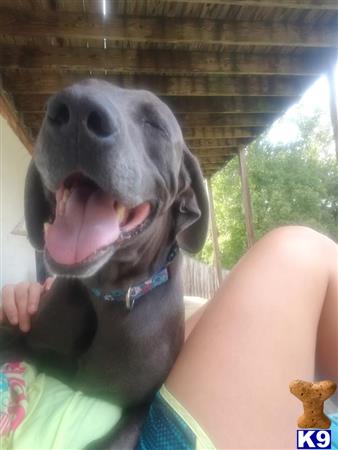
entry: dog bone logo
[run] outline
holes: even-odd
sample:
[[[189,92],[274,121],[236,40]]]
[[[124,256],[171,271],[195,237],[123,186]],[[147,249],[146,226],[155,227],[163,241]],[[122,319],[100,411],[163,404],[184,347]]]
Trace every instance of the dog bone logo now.
[[[309,428],[326,429],[330,428],[331,422],[329,418],[324,414],[323,409],[324,401],[328,399],[336,390],[336,385],[333,381],[327,380],[313,383],[300,380],[294,380],[289,385],[290,392],[303,402],[304,414],[298,418],[297,424],[299,428]]]

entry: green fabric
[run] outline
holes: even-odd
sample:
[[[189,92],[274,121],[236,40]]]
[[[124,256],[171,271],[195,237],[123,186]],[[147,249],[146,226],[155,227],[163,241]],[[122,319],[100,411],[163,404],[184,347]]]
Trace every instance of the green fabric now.
[[[58,450],[69,449],[80,449],[92,441],[99,438],[109,431],[118,421],[121,416],[121,409],[115,405],[93,398],[87,397],[83,393],[74,391],[61,382],[43,374],[39,374],[28,364],[25,376],[27,387],[28,404],[26,417],[14,433],[3,441],[1,449],[25,450],[52,449]]]

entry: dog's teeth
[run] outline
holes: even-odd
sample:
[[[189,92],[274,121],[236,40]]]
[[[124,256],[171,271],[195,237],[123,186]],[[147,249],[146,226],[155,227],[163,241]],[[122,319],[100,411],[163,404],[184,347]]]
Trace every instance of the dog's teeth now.
[[[71,192],[69,189],[64,189],[62,200],[63,202],[64,200],[65,204],[70,196]]]
[[[116,209],[116,213],[118,220],[119,224],[123,223],[124,219],[125,220],[127,213],[127,208],[121,204],[118,204],[117,208]]]
[[[59,216],[63,216],[65,212],[65,210],[66,204],[71,194],[71,192],[69,189],[65,189],[63,193],[62,199],[60,201],[58,205],[58,214]]]
[[[46,222],[44,224],[44,231],[45,235],[46,235],[50,226],[50,224]]]

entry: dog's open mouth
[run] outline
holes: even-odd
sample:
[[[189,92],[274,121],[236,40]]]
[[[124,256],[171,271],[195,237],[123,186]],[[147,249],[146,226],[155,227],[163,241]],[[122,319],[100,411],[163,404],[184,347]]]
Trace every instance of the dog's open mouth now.
[[[117,200],[110,194],[104,191],[94,182],[81,174],[73,174],[64,180],[63,184],[57,191],[55,197],[55,217],[52,223],[45,224],[45,236],[46,248],[51,258],[60,265],[76,265],[88,262],[105,252],[106,249],[119,241],[129,239],[143,230],[151,211],[150,202],[145,202],[133,208],[128,208]]]

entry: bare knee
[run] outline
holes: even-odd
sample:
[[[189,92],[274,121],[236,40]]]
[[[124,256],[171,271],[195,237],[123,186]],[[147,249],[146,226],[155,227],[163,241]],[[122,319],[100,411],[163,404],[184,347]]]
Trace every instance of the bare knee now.
[[[333,240],[309,227],[303,226],[281,226],[269,232],[255,244],[271,258],[276,258],[287,261],[290,267],[300,263],[306,266],[326,268],[330,274],[336,269],[337,257],[337,245]]]

